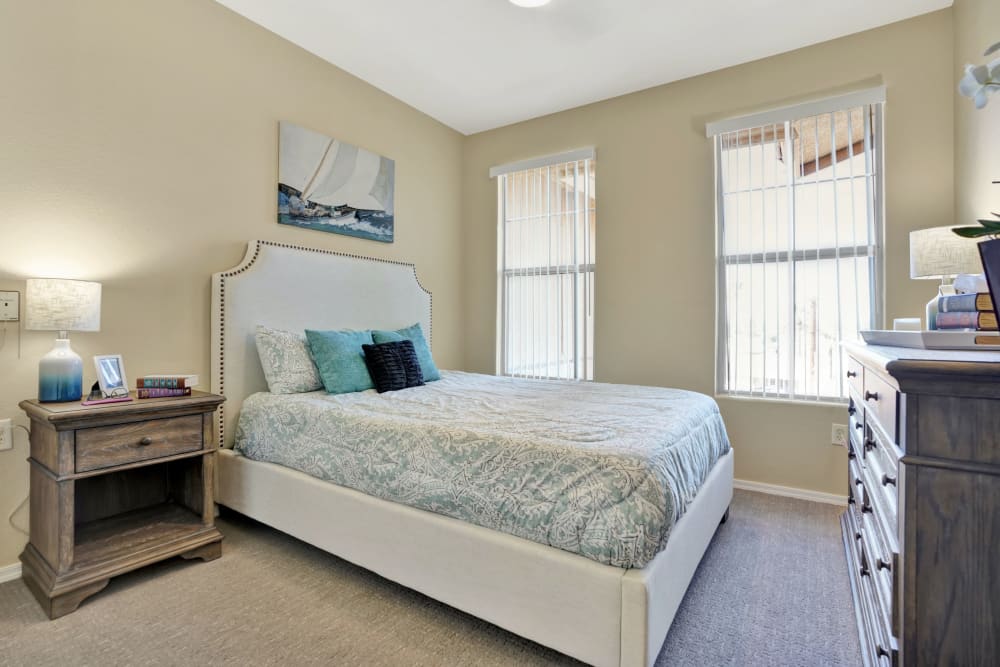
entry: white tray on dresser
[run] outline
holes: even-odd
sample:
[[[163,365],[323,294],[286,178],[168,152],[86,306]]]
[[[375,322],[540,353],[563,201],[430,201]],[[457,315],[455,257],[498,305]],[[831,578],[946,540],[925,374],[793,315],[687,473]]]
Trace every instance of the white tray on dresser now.
[[[970,350],[993,351],[1000,350],[1000,333],[996,332],[970,331],[948,331],[932,330],[916,331],[894,330],[868,330],[860,332],[865,342],[872,345],[934,350]],[[992,337],[996,338],[996,345],[976,344],[976,338]]]

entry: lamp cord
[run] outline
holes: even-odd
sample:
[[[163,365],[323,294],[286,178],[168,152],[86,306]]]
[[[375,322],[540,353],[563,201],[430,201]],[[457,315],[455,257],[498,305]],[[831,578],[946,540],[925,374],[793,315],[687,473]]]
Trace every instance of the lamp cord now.
[[[14,523],[14,517],[28,502],[31,494],[24,496],[24,498],[12,512],[8,515],[7,520],[10,526],[19,532],[30,537],[29,531],[22,528]],[[22,425],[16,424],[13,428],[19,428],[25,431],[26,434],[30,437],[30,432],[28,428]]]

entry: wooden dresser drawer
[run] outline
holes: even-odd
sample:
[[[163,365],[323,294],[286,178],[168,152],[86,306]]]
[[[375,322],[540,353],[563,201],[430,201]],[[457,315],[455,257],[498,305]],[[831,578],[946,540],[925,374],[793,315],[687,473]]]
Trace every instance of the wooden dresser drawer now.
[[[203,421],[200,415],[185,416],[109,426],[80,429],[76,431],[76,472],[83,472],[199,450],[203,448]]]
[[[852,357],[847,357],[847,367],[846,376],[849,386],[854,389],[858,395],[863,395],[863,389],[864,369],[863,365]]]
[[[893,443],[897,442],[897,391],[893,386],[883,380],[874,373],[866,371],[864,377],[864,389],[863,398],[867,406],[867,417],[869,421],[873,416],[885,433]]]

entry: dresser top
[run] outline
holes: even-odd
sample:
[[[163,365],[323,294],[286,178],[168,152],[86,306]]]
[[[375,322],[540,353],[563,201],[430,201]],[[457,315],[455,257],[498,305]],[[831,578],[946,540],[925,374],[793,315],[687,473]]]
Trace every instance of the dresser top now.
[[[943,382],[975,385],[991,397],[1000,396],[1000,352],[994,351],[959,350],[933,350],[869,345],[857,342],[843,342],[843,347],[847,353],[869,367],[879,369],[896,381],[903,392],[924,391],[931,385],[939,385]],[[971,395],[964,391],[963,395]]]

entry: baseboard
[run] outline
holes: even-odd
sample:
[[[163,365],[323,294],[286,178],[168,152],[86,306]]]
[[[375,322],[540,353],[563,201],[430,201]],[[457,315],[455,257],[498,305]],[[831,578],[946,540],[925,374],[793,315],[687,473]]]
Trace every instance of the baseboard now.
[[[736,479],[734,483],[734,488],[793,498],[842,506],[846,506],[847,502],[846,496],[790,487]]]
[[[4,567],[0,567],[0,583],[3,583],[21,578],[21,563],[16,563]]]

